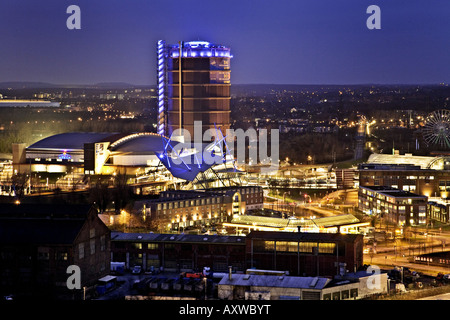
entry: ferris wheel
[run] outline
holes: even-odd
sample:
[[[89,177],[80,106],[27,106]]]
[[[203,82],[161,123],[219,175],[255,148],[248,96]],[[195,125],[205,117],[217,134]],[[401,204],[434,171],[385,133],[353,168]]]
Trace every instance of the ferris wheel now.
[[[439,147],[450,148],[450,111],[445,109],[440,109],[442,110],[437,110],[429,114],[425,120],[425,125],[423,129],[423,137],[427,145],[438,145]]]

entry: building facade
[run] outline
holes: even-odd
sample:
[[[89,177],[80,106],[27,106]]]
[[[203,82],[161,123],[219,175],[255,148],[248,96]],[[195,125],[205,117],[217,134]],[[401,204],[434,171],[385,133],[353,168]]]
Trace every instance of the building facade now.
[[[358,193],[358,208],[365,213],[371,215],[379,215],[384,218],[389,222],[394,223],[399,226],[425,225],[427,222],[427,207],[428,197],[390,187],[379,186],[367,187],[360,186]]]
[[[247,264],[248,268],[266,269],[273,270],[287,270],[291,275],[308,276],[332,276],[340,273],[339,267],[343,267],[346,270],[355,271],[363,266],[363,236],[359,234],[306,233],[295,232],[252,231],[246,238],[246,248]]]
[[[332,277],[343,272],[357,270],[363,266],[363,235],[327,234],[321,233],[265,232],[253,231],[247,236],[231,236],[209,235],[141,233],[128,233],[112,232],[111,239],[111,261],[118,262],[125,262],[127,269],[140,264],[146,271],[152,268],[175,272],[201,271],[205,267],[210,267],[213,272],[228,272],[230,265],[233,271],[243,272],[251,268],[287,271],[290,275],[317,276],[317,270],[320,276],[327,277]]]
[[[88,295],[93,290],[98,279],[110,273],[110,231],[97,216],[97,211],[90,206],[73,205],[69,206],[48,204],[2,204],[0,210],[2,214],[0,218],[0,289],[2,294],[12,294],[18,297],[37,299],[44,298],[49,299],[81,299],[83,295],[83,290],[70,290],[67,286],[67,281],[70,275],[67,271],[68,266],[73,265],[79,266],[81,275],[80,281],[81,288],[85,287]]]
[[[408,191],[429,197],[437,197],[446,198],[450,196],[450,170],[425,169],[418,165],[406,164],[363,164],[358,166],[359,186],[386,186],[396,188],[404,191]]]
[[[203,41],[180,42],[175,45],[170,45],[161,39],[157,45],[158,118],[157,132],[162,135],[170,136],[174,130],[182,128],[190,132],[192,138],[194,134],[194,121],[202,121],[202,133],[209,129],[220,128],[224,133],[230,126],[230,65],[231,53],[228,47]]]
[[[239,274],[232,274],[228,277],[223,277],[218,286],[218,298],[224,300],[337,300],[360,299],[376,294],[388,293],[388,281],[386,272],[375,276],[365,270],[354,273],[350,273],[332,280],[325,277],[305,277],[283,276]],[[377,277],[378,286],[368,285],[371,281],[374,282],[371,278]]]
[[[169,234],[145,233],[128,233],[112,232],[111,238],[112,242],[112,247],[111,261],[118,262],[125,262],[127,269],[131,268],[136,265],[142,266],[144,270],[149,270],[153,269],[174,272],[181,272],[200,271],[205,267],[209,267],[216,272],[226,272],[231,265],[234,270],[244,270],[245,266],[245,237],[209,235]]]
[[[232,216],[244,214],[248,210],[256,208],[262,208],[264,200],[262,187],[229,187],[191,191],[183,191],[177,190],[161,192],[158,199],[141,200],[135,203],[135,210],[142,213],[147,218],[161,222],[165,222],[168,229],[173,231],[184,230],[191,227],[196,228],[204,226],[213,226],[231,220]]]

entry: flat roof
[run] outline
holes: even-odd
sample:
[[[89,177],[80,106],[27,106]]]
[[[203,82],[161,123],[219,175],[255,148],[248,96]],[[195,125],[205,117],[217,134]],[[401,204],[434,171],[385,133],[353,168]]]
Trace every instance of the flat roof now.
[[[282,276],[262,275],[236,274],[232,274],[231,281],[228,276],[224,276],[218,285],[250,286],[255,287],[270,287],[293,288],[317,290],[320,290],[326,287],[326,286],[331,280],[327,278],[321,277],[310,277]]]
[[[247,236],[247,238],[268,240],[293,241],[325,241],[338,241],[353,242],[360,238],[364,237],[360,234],[352,234],[330,233],[299,232],[272,231],[251,231]]]
[[[350,214],[345,214],[336,216],[313,218],[315,219],[293,219],[277,217],[272,217],[252,215],[235,215],[230,223],[235,224],[241,224],[243,225],[279,228],[297,228],[298,226],[303,227],[314,227],[323,228],[347,225],[360,223],[360,220]]]
[[[428,196],[421,195],[395,188],[386,186],[361,186],[359,187],[370,191],[378,192],[377,193],[391,197],[398,198],[422,198],[426,199],[427,197]]]
[[[111,232],[111,241],[143,242],[168,242],[199,243],[213,243],[236,244],[245,244],[245,237],[241,236],[206,235],[180,234],[170,234],[148,233],[131,233],[115,232]]]
[[[403,155],[381,154],[375,154],[370,155],[367,161],[368,164],[389,164],[410,165],[419,166],[423,169],[440,169],[442,165],[437,162],[441,157],[417,156],[407,153]]]

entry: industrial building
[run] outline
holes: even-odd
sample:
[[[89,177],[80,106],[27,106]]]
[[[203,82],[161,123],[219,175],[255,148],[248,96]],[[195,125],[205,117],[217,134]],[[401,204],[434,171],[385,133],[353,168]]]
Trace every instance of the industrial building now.
[[[351,272],[356,271],[363,266],[363,236],[359,234],[321,233],[297,232],[253,231],[246,238],[246,251],[247,263],[250,268],[278,270],[288,270],[291,275],[322,276],[327,276],[339,274],[339,268],[341,267]]]
[[[70,299],[82,299],[84,293],[90,295],[99,279],[109,274],[110,266],[110,231],[99,218],[95,209],[90,206],[82,205],[28,204],[0,204],[0,280],[0,293],[4,295],[12,294],[19,299],[23,298]],[[68,274],[67,269],[71,264],[79,267],[81,272],[80,289],[69,290],[67,286]]]
[[[273,232],[253,231],[247,236],[196,235],[190,234],[129,233],[111,232],[111,262],[126,262],[127,269],[140,264],[146,271],[152,267],[174,272],[189,271],[199,271],[208,266],[215,272],[227,272],[230,265],[235,272],[243,272],[251,268],[287,271],[290,275],[332,277],[339,274],[357,271],[363,266],[363,235],[315,233]]]
[[[111,261],[116,262],[125,262],[126,268],[129,269],[136,265],[142,266],[144,270],[159,269],[169,272],[181,272],[200,271],[205,267],[209,267],[216,272],[226,272],[231,265],[234,270],[245,270],[245,237],[210,235],[174,234],[144,233],[131,233],[111,232]]]
[[[221,128],[223,133],[230,128],[230,61],[232,57],[229,47],[204,41],[198,41],[180,42],[174,45],[167,44],[163,39],[157,42],[157,74],[158,96],[158,115],[157,132],[162,135],[171,136],[176,129],[183,129],[189,131],[190,135],[194,136],[194,121],[202,121],[202,133],[208,129]]]
[[[388,281],[386,273],[381,273],[375,276],[364,270],[353,273],[349,273],[332,279],[325,277],[299,277],[282,275],[231,274],[222,278],[218,285],[218,298],[224,300],[338,300],[361,299],[376,294],[388,293]],[[373,282],[378,285],[370,285]]]

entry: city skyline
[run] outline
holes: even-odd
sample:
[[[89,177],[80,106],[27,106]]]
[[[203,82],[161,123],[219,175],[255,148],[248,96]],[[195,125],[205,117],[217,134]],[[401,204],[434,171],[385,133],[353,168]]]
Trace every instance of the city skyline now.
[[[94,3],[82,0],[76,2],[47,0],[37,3],[25,0],[17,2],[7,0],[0,3],[0,39],[3,47],[0,65],[0,82],[19,81],[44,82],[59,84],[92,84],[106,82],[123,82],[139,85],[156,85],[156,44],[159,39],[165,39],[171,44],[179,41],[202,40],[225,44],[233,50],[232,73],[232,84],[429,84],[448,83],[449,67],[447,59],[450,46],[447,40],[450,23],[446,17],[450,11],[450,4],[442,1],[432,6],[421,0],[404,3],[379,0],[375,2],[348,1],[337,3],[330,1],[313,2],[275,1],[228,1],[226,7],[222,2],[142,1],[98,1]],[[81,30],[68,30],[65,22],[70,16],[65,9],[74,4],[81,8]],[[370,5],[378,5],[381,9],[381,30],[369,30],[365,24],[370,15],[365,12]]]

